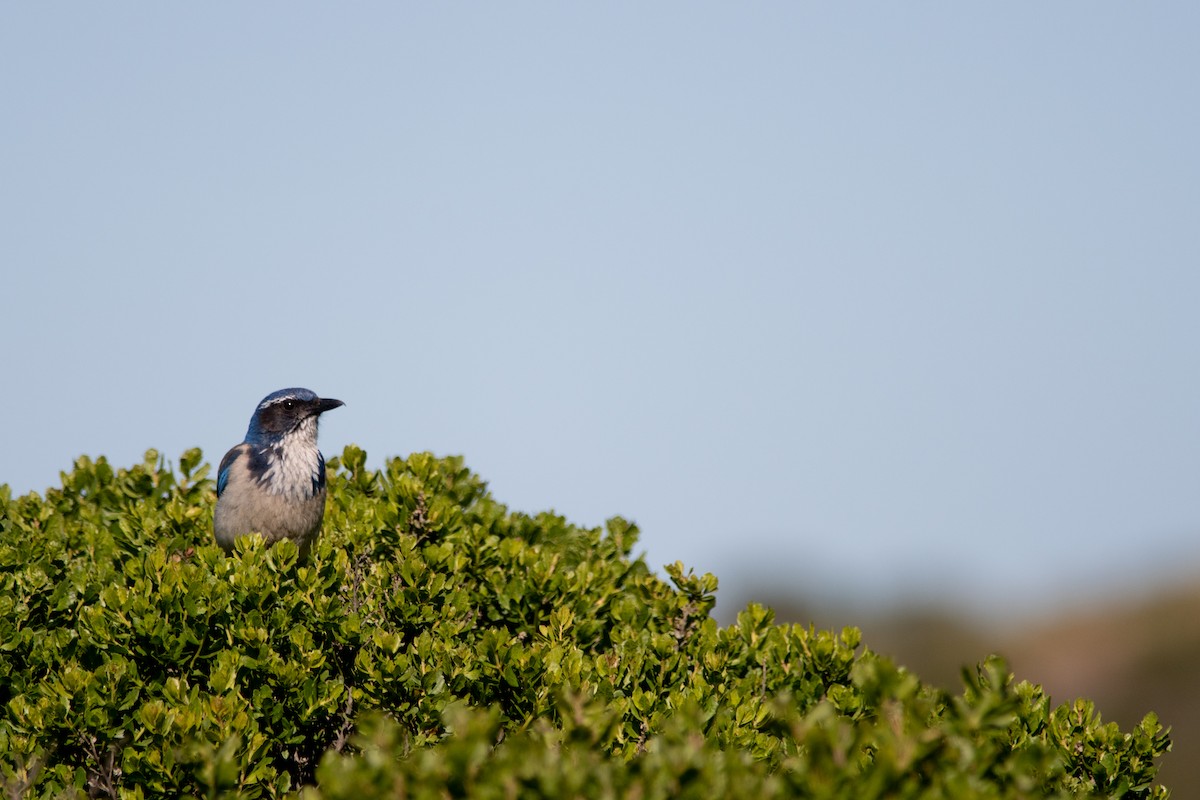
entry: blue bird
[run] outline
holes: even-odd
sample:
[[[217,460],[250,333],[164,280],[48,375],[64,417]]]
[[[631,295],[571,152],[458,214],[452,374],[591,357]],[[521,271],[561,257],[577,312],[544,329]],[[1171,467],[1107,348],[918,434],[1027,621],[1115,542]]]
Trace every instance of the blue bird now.
[[[286,538],[296,542],[303,560],[320,531],[326,498],[324,458],[317,448],[318,417],[323,413],[345,404],[340,400],[321,398],[308,389],[292,388],[277,391],[264,398],[256,408],[243,442],[229,450],[222,460],[218,471],[214,531],[217,543],[226,551],[231,550],[237,536],[257,532],[270,543]]]

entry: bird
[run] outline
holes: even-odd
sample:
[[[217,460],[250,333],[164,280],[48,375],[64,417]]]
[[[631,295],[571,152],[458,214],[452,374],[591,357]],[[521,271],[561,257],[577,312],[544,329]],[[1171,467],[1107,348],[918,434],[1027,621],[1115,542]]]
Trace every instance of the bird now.
[[[288,387],[267,395],[256,407],[243,442],[230,449],[223,458],[218,469],[216,502],[213,525],[216,542],[228,553],[240,535],[258,533],[269,543],[289,538],[298,546],[301,560],[305,560],[322,527],[326,497],[325,461],[317,446],[318,420],[321,414],[344,405],[340,400],[320,397],[309,389]]]

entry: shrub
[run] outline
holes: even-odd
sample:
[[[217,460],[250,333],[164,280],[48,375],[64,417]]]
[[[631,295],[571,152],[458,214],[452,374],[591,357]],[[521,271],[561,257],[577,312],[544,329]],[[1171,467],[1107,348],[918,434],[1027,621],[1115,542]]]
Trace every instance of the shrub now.
[[[1013,683],[1004,663],[992,659],[966,672],[963,694],[950,697],[860,645],[858,632],[775,624],[770,610],[751,604],[730,627],[719,628],[709,614],[718,582],[673,563],[664,582],[632,555],[638,530],[618,517],[601,529],[582,529],[549,512],[534,516],[508,511],[458,459],[419,454],[368,471],[363,451],[350,447],[329,462],[329,498],[323,535],[306,564],[290,542],[268,547],[246,536],[227,557],[211,542],[213,488],[199,450],[188,450],[172,470],[151,450],[142,465],[115,470],[103,459],[80,458],[58,489],[16,498],[0,486],[0,778],[9,796],[277,796],[302,791],[307,798],[418,797],[749,797],[884,798],[1167,797],[1153,779],[1169,740],[1152,713],[1130,733],[1104,723],[1086,700],[1055,707],[1037,686]]]

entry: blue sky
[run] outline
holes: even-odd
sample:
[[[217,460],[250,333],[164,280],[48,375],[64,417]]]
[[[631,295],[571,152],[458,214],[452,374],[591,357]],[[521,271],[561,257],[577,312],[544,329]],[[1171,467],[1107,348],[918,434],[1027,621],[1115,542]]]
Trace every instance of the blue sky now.
[[[347,402],[322,423],[324,452],[357,442],[374,462],[418,450],[462,454],[504,503],[527,512],[551,507],[586,525],[618,513],[638,521],[651,564],[680,560],[722,578],[722,595],[740,602],[768,585],[865,604],[934,598],[997,614],[1104,597],[1200,572],[1200,381],[1197,368],[1200,231],[1199,13],[1192,4],[1040,4],[557,4],[16,5],[0,28],[0,257],[4,266],[0,329],[9,351],[0,408],[0,479],[18,492],[45,489],[83,452],[129,465],[151,446],[171,456],[198,445],[212,462],[241,438],[254,403],[277,387],[301,385]]]

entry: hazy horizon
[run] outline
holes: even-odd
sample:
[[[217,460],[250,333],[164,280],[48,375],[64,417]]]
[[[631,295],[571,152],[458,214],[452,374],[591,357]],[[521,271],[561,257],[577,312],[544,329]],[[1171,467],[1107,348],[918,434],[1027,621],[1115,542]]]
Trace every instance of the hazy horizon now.
[[[197,445],[212,463],[241,438],[254,404],[273,389],[300,384],[348,403],[322,422],[321,447],[328,457],[355,442],[372,463],[421,450],[462,455],[512,509],[553,509],[584,525],[618,514],[638,522],[651,566],[678,560],[721,578],[723,599],[773,581],[872,604],[929,597],[992,614],[1149,587],[1200,570],[1200,384],[1196,364],[1200,189],[1197,8],[1183,3],[980,7],[666,4],[652,7],[268,5],[16,7],[0,30],[0,81],[10,124],[0,127],[5,288],[0,329],[10,346],[0,476],[18,494],[51,486],[82,452],[129,465],[151,446],[171,459]]]

